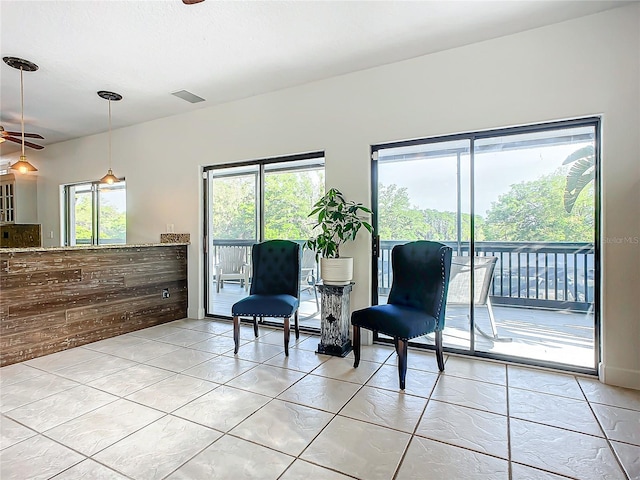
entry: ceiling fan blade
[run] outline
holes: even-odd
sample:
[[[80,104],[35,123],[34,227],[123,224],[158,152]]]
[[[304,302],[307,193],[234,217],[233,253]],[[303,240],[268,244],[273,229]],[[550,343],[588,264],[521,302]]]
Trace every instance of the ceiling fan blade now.
[[[37,133],[26,133],[24,134],[25,138],[39,138],[40,140],[44,140],[43,136]],[[22,134],[21,132],[9,132],[5,131],[4,133],[8,134],[6,135],[11,135],[15,137],[19,137],[23,135]]]
[[[201,2],[205,0],[182,0],[184,4],[189,5],[196,4]]]
[[[44,148],[43,146],[32,143],[25,140],[24,145],[34,149],[40,150]],[[5,140],[11,141],[15,143],[22,144],[22,141],[23,140],[8,136],[4,136]]]
[[[27,138],[31,138],[44,139],[44,137],[38,134],[32,133],[26,133],[23,135]],[[5,133],[12,136],[21,137],[22,133],[20,132],[5,131]]]

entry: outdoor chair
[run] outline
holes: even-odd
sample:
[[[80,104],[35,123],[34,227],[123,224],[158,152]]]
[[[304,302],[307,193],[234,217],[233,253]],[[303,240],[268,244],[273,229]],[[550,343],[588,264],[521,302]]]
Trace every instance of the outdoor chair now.
[[[505,337],[499,337],[494,314],[489,294],[498,257],[492,256],[456,256],[452,260],[447,304],[452,305],[456,304],[465,305],[470,305],[471,283],[471,261],[473,257],[474,273],[474,305],[486,305],[490,322],[491,334],[485,333],[480,327],[477,321],[474,322],[475,329],[483,336],[491,340],[507,342],[513,339]]]
[[[314,251],[307,249],[303,249],[301,262],[300,285],[301,294],[304,291],[313,291],[315,297],[316,311],[320,310],[317,289],[317,264]]]
[[[223,246],[218,248],[218,261],[215,265],[216,285],[216,292],[219,293],[221,288],[224,288],[224,280],[239,280],[241,285],[248,291],[249,277],[249,265],[246,260],[246,248],[235,246]]]
[[[300,265],[300,244],[286,240],[271,240],[256,244],[252,248],[252,281],[249,295],[231,306],[234,325],[234,340],[235,346],[234,353],[238,354],[240,317],[253,317],[254,335],[258,337],[258,317],[261,321],[265,317],[278,317],[284,319],[284,341],[285,355],[288,356],[288,350],[290,331],[290,317],[294,316],[296,340],[299,338],[299,324],[298,320]]]
[[[391,254],[392,267],[394,272],[392,284],[387,304],[373,306],[353,312],[351,318],[353,329],[354,369],[358,367],[360,359],[360,329],[364,328],[393,337],[398,358],[399,388],[404,390],[407,367],[407,348],[409,339],[435,332],[436,336],[436,354],[439,370],[444,371],[444,363],[442,339],[445,317],[445,309],[452,257],[452,249],[438,242],[424,241],[416,241],[394,247]]]

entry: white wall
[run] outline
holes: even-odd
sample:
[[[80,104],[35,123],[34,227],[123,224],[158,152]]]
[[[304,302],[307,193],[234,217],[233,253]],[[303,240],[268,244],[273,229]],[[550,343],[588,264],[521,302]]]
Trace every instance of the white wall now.
[[[203,316],[202,207],[201,166],[318,150],[325,150],[327,186],[338,187],[352,199],[370,204],[369,146],[376,143],[593,115],[603,115],[603,184],[603,298],[602,307],[604,362],[602,373],[606,382],[640,388],[640,246],[636,243],[611,243],[620,238],[640,238],[640,53],[640,8],[637,4],[584,18],[402,62],[113,131],[113,171],[127,180],[128,239],[129,243],[157,242],[167,223],[175,224],[175,231],[191,233],[192,243],[189,253],[189,316]],[[59,230],[59,184],[99,178],[106,171],[105,134],[50,146],[29,158],[39,169],[39,217],[44,231]],[[355,287],[351,307],[358,308],[369,305],[369,243],[363,236],[345,252],[356,257]]]

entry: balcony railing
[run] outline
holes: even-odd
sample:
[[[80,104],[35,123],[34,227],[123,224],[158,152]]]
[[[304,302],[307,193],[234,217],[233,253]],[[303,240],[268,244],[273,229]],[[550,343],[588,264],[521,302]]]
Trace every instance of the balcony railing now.
[[[522,306],[587,311],[594,300],[594,282],[595,278],[594,247],[592,243],[574,242],[475,242],[476,255],[498,257],[490,294],[493,303],[514,306]],[[385,294],[389,292],[392,278],[392,271],[390,255],[393,246],[407,242],[401,241],[381,241],[381,253],[378,263],[378,273],[379,292]],[[442,242],[454,248],[454,255],[469,256],[469,243],[459,245],[455,242]]]
[[[581,242],[475,242],[476,255],[498,257],[490,293],[493,304],[584,311],[588,311],[594,299],[595,268],[593,243]],[[378,286],[380,294],[385,295],[389,292],[393,276],[390,253],[394,245],[406,243],[405,241],[381,241],[378,265]],[[213,246],[212,259],[217,259],[218,248],[232,246],[243,246],[247,252],[247,261],[250,262],[251,247],[255,242],[248,240],[215,240]],[[459,245],[455,242],[442,242],[454,248],[454,255],[469,255],[469,243]]]

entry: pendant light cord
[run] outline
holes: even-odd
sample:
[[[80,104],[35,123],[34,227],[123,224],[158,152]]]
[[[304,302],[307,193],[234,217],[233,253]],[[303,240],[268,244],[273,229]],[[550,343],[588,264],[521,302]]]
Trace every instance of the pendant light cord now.
[[[110,172],[112,167],[111,162],[111,155],[112,157],[111,150],[111,143],[112,145],[111,132],[112,127],[111,124],[111,99],[109,98],[108,102],[109,122],[109,147],[108,151],[109,161],[109,170]]]
[[[22,150],[22,156],[25,157],[25,142],[24,121],[24,100],[23,89],[24,91],[23,84],[23,69],[21,65],[20,70],[20,74],[21,96],[21,118]]]

